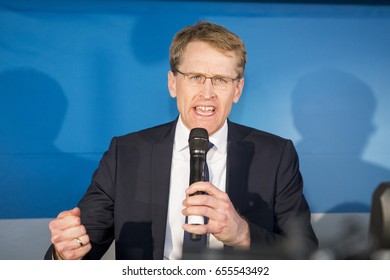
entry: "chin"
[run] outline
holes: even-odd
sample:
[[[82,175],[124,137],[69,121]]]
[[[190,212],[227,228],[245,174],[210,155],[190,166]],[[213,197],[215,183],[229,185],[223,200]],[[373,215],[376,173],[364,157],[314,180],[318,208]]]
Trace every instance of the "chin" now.
[[[213,133],[217,131],[215,128],[205,127],[204,127],[208,132],[209,136],[213,134]]]

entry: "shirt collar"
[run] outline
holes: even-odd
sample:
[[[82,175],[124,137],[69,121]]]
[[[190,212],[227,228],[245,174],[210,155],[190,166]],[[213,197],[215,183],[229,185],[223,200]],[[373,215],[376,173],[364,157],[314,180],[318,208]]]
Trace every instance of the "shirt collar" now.
[[[180,152],[188,147],[188,139],[190,131],[184,124],[181,119],[181,116],[179,116],[176,127],[174,145],[174,152]],[[228,127],[226,119],[222,128],[210,136],[209,137],[209,141],[213,143],[214,145],[212,149],[216,150],[220,153],[226,153],[227,147],[227,141]]]
[[[174,150],[175,152],[179,152],[183,150],[188,147],[188,139],[190,131],[186,128],[181,119],[181,116],[179,116],[176,127],[174,145]]]
[[[225,154],[227,150],[227,143],[228,127],[226,119],[225,122],[221,129],[220,129],[209,137],[209,141],[214,144],[214,147],[211,149],[216,149],[218,153],[220,153]]]

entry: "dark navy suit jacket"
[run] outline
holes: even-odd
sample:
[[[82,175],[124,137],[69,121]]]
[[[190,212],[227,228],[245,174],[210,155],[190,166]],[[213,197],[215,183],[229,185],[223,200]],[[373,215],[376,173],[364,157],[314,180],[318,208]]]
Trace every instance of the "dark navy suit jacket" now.
[[[115,239],[116,259],[163,259],[169,194],[172,155],[176,121],[123,136],[113,138],[108,150],[103,156],[89,188],[79,204],[81,211],[81,221],[86,228],[91,240],[92,249],[84,258],[89,259],[100,259]],[[273,248],[291,239],[303,250],[313,250],[319,244],[310,223],[310,210],[302,192],[303,182],[300,172],[297,154],[291,141],[271,134],[228,121],[227,180],[226,191],[237,211],[246,218],[250,226],[251,252],[261,251],[265,248]],[[51,258],[52,247],[48,250],[45,258]]]

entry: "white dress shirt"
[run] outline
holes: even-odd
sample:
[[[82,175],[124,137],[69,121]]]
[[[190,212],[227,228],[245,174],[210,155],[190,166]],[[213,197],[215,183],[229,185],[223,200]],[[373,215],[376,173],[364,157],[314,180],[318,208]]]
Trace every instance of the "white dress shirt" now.
[[[176,128],[173,148],[170,185],[169,199],[164,252],[164,259],[181,259],[182,255],[182,248],[184,232],[182,226],[185,221],[185,217],[182,213],[183,206],[182,202],[185,198],[185,191],[189,185],[190,163],[190,155],[188,141],[190,130],[187,129],[179,116]],[[227,134],[228,130],[226,121],[221,129],[209,137],[209,141],[215,145],[207,152],[207,162],[209,170],[209,181],[222,191],[226,191],[226,169],[227,147]],[[213,235],[209,234],[208,243],[207,247],[214,248],[223,248],[223,243],[217,240]]]

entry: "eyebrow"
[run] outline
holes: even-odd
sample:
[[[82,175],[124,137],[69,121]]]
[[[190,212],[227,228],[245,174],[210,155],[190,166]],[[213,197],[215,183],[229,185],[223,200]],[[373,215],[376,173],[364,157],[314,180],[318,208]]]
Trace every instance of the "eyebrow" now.
[[[221,74],[210,75],[210,76],[204,73],[200,72],[196,72],[188,71],[190,72],[185,72],[183,73],[197,75],[202,75],[206,77],[219,77],[230,78],[235,79],[233,78],[226,74],[227,75]]]

